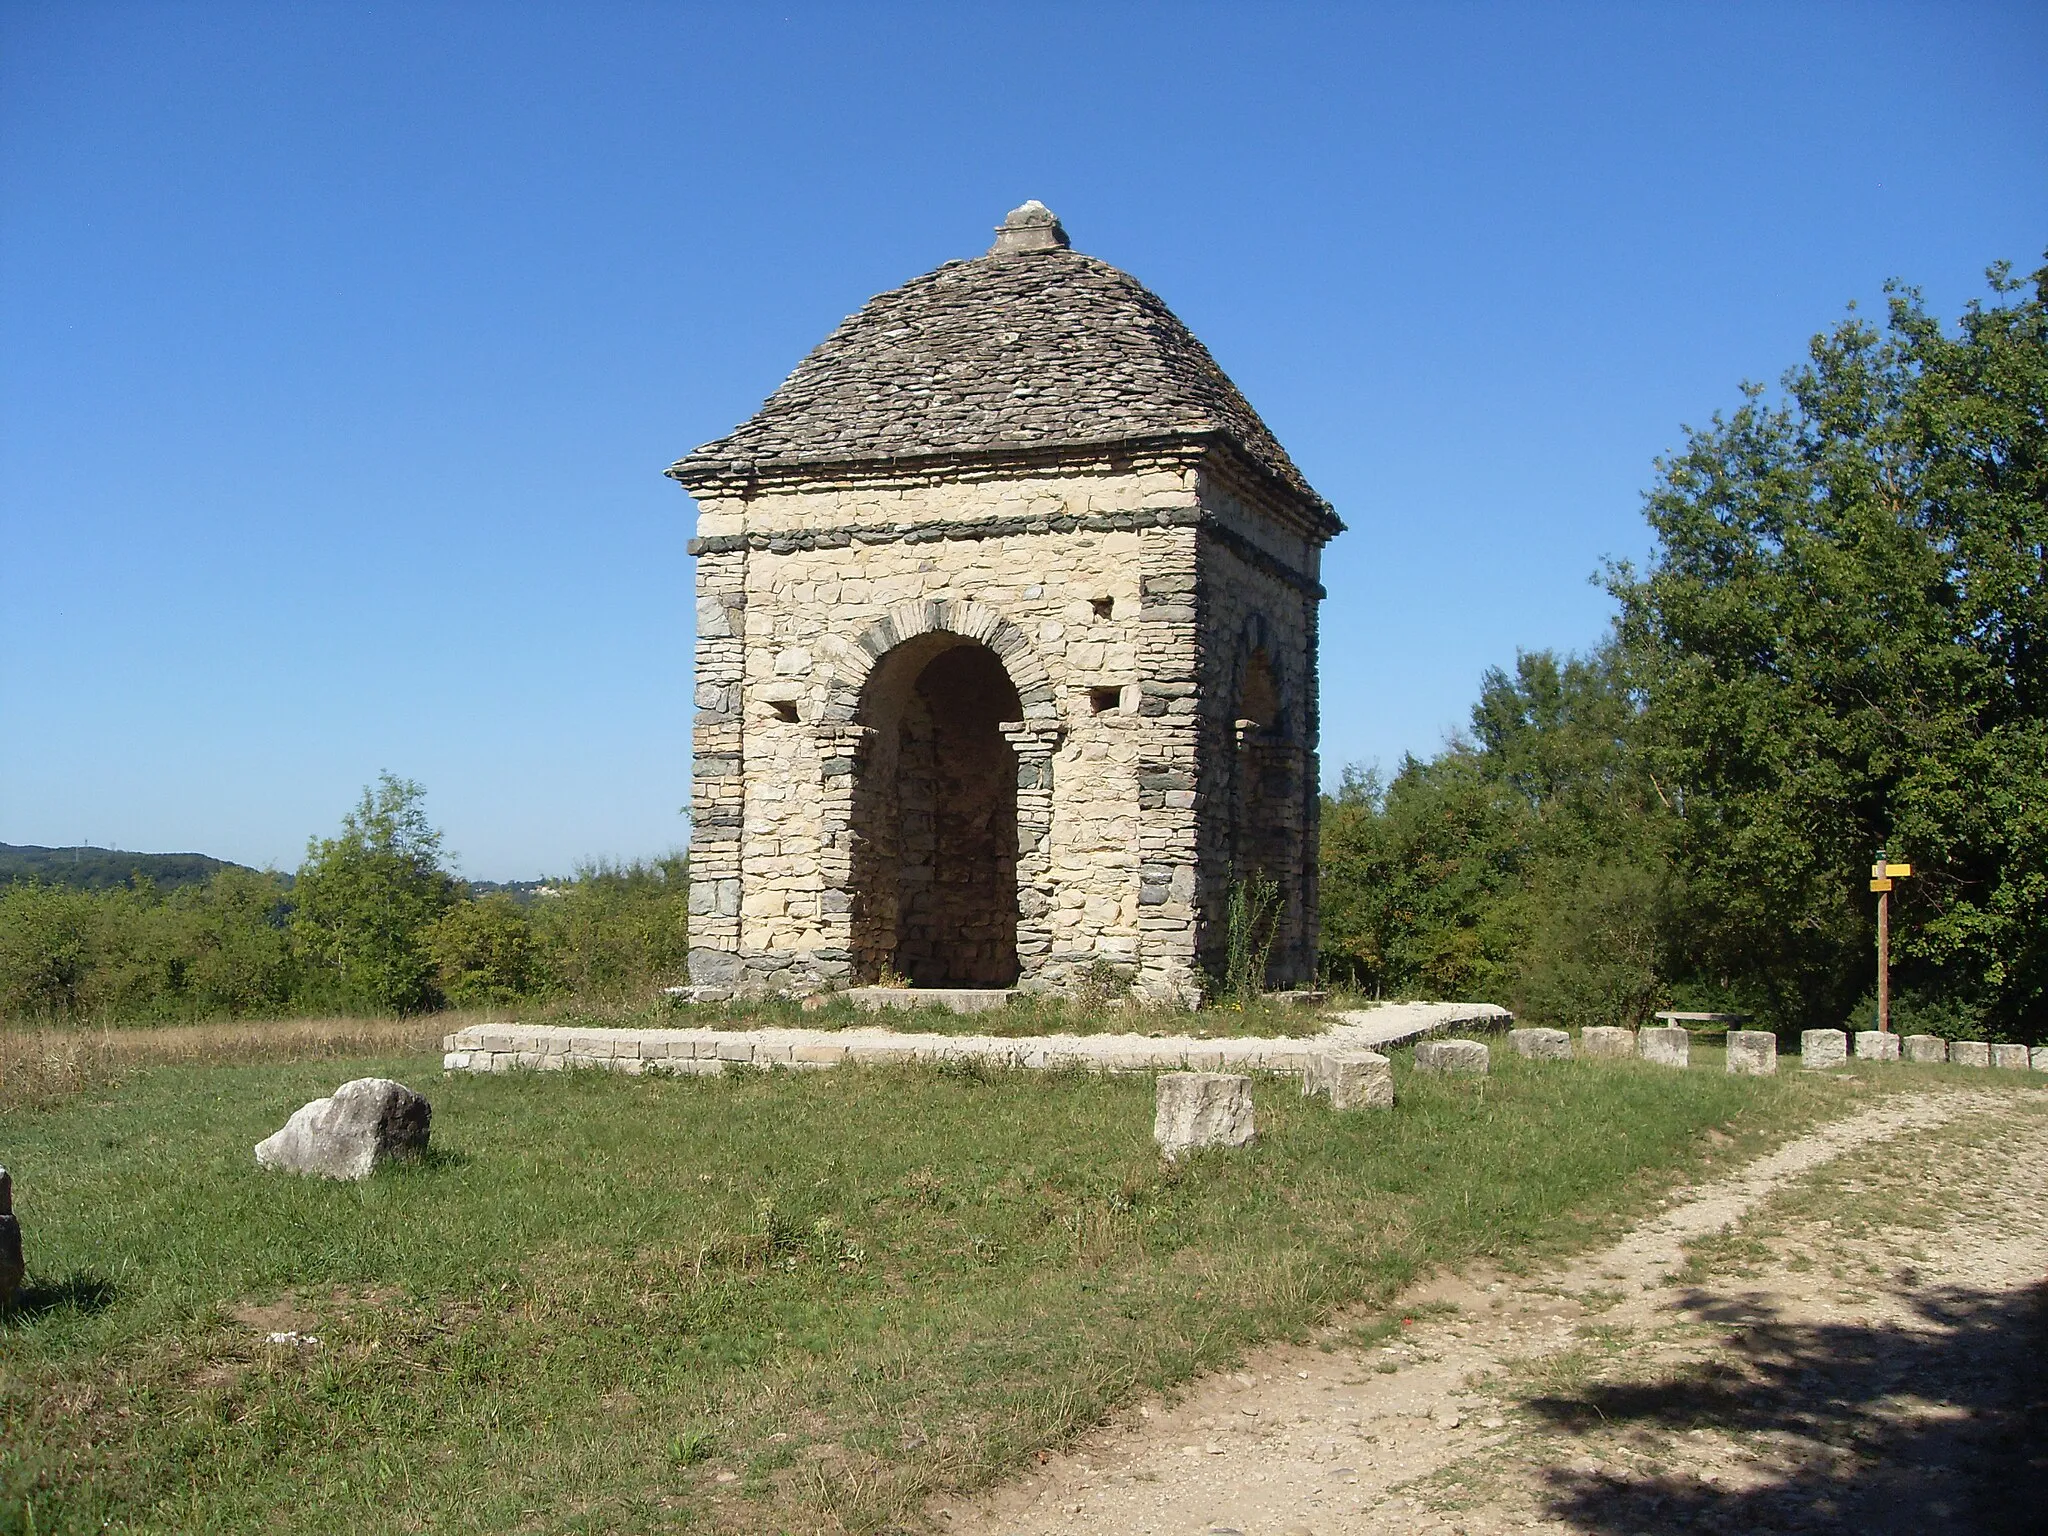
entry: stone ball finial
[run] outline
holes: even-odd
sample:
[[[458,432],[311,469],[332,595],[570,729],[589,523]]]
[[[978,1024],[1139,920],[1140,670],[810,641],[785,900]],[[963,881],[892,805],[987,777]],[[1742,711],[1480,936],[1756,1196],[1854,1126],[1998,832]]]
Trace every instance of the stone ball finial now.
[[[997,238],[989,254],[1068,248],[1070,243],[1069,237],[1055,214],[1041,202],[1032,198],[1009,213],[996,231]]]

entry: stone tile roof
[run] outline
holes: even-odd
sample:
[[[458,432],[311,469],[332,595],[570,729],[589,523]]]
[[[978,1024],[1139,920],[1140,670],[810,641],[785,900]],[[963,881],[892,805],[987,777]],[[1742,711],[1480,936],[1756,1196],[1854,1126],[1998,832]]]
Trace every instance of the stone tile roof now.
[[[686,483],[722,473],[935,456],[1104,445],[1174,436],[1218,435],[1321,513],[1328,509],[1215,359],[1156,295],[1110,264],[1066,248],[1064,232],[1044,209],[1029,203],[1011,217],[988,256],[948,263],[868,302],[821,343],[746,424],[680,460],[669,473]]]

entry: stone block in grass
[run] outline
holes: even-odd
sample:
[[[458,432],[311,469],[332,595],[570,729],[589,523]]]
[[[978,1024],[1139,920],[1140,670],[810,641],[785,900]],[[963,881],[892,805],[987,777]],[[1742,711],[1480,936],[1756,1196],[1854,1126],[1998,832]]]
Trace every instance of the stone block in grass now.
[[[1848,1058],[1848,1037],[1845,1031],[1837,1029],[1814,1029],[1802,1031],[1801,1042],[1802,1067],[1809,1070],[1828,1070],[1844,1065]]]
[[[1990,1049],[1993,1068],[2027,1070],[2029,1066],[2027,1046],[2018,1044],[1993,1044]]]
[[[1156,1082],[1154,1138],[1168,1161],[1206,1146],[1238,1147],[1252,1142],[1256,1132],[1250,1077],[1234,1074],[1199,1072],[1161,1073]]]
[[[2030,1054],[2031,1069],[2038,1071],[2048,1072],[2048,1045],[2032,1047]]]
[[[12,1303],[25,1276],[25,1265],[20,1227],[12,1207],[11,1177],[5,1167],[0,1167],[0,1310]]]
[[[1975,1067],[1989,1067],[1991,1063],[1990,1045],[1981,1041],[1954,1041],[1949,1043],[1948,1060],[1953,1064]]]
[[[1925,1064],[1946,1062],[1948,1058],[1948,1049],[1946,1040],[1939,1036],[1921,1034],[1904,1037],[1901,1046],[1903,1058],[1907,1062]]]
[[[1415,1047],[1414,1059],[1416,1068],[1420,1071],[1445,1074],[1487,1074],[1490,1064],[1490,1049],[1482,1042],[1462,1039],[1423,1041]]]
[[[1591,1026],[1583,1029],[1579,1037],[1578,1050],[1581,1056],[1593,1059],[1618,1059],[1633,1058],[1636,1052],[1635,1031],[1624,1027],[1602,1026]]]
[[[1569,1060],[1572,1055],[1572,1044],[1568,1031],[1552,1028],[1518,1028],[1509,1031],[1507,1038],[1511,1048],[1524,1057],[1533,1060]]]
[[[1855,1055],[1859,1060],[1894,1061],[1902,1059],[1899,1037],[1892,1033],[1872,1030],[1857,1032],[1855,1038]]]
[[[347,1180],[364,1180],[384,1161],[421,1154],[427,1149],[431,1117],[430,1102],[398,1082],[380,1078],[362,1078],[343,1084],[332,1096],[308,1102],[292,1114],[284,1127],[255,1146],[255,1159],[261,1168]]]
[[[1726,1050],[1725,1069],[1729,1075],[1773,1075],[1777,1069],[1777,1041],[1772,1032],[1735,1030],[1726,1035]]]
[[[1690,1033],[1682,1027],[1673,1025],[1661,1027],[1645,1027],[1637,1033],[1638,1053],[1642,1060],[1667,1067],[1685,1068],[1689,1066]]]
[[[1334,1110],[1391,1109],[1396,1102],[1389,1058],[1376,1052],[1361,1049],[1320,1053],[1310,1056],[1303,1074],[1303,1094],[1327,1096]]]

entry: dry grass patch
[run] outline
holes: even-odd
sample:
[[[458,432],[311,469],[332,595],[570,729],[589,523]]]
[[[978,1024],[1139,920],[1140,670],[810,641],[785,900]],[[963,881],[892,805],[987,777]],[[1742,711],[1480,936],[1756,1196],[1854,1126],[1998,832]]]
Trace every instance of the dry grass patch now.
[[[421,1052],[437,1048],[440,1037],[450,1030],[487,1021],[484,1014],[453,1013],[409,1018],[340,1017],[226,1021],[156,1027],[76,1029],[35,1026],[0,1028],[0,1110],[46,1107],[91,1089],[115,1086],[129,1070],[163,1065],[204,1066]]]

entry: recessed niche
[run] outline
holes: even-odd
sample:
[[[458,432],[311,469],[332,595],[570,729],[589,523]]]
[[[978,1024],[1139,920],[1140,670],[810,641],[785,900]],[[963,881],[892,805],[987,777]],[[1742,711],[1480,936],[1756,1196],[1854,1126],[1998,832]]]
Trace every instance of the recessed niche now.
[[[1099,687],[1089,689],[1089,701],[1092,712],[1098,714],[1115,711],[1120,705],[1121,690],[1114,687]]]
[[[1095,619],[1108,619],[1113,616],[1114,608],[1114,597],[1101,596],[1091,599],[1091,608]]]
[[[798,719],[798,705],[793,701],[778,700],[770,701],[769,708],[775,719],[788,723],[796,723]]]

